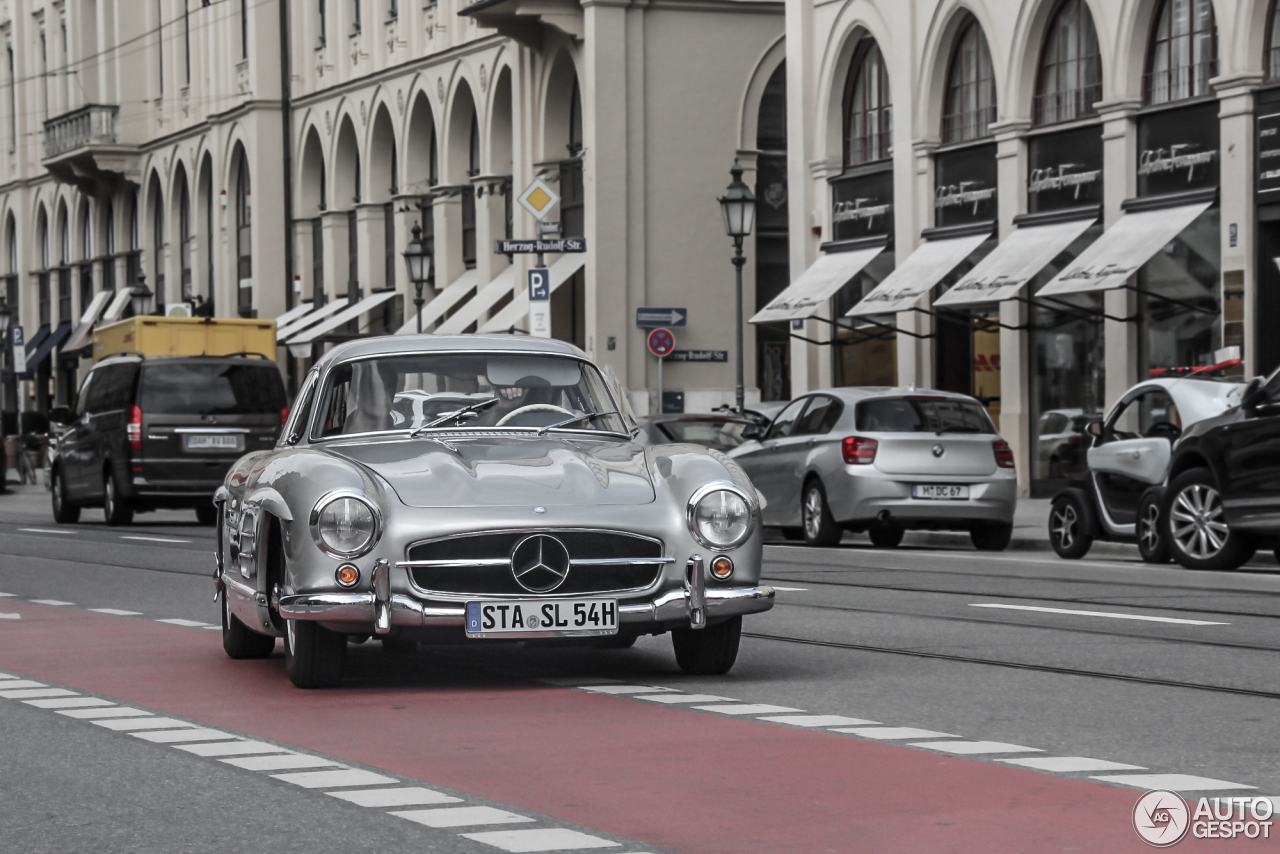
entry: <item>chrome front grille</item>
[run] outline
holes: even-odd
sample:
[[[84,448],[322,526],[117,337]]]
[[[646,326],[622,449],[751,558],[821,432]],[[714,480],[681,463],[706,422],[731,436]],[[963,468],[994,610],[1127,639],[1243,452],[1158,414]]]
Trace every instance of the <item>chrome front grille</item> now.
[[[541,529],[467,534],[416,543],[407,548],[407,559],[399,565],[407,568],[414,585],[424,592],[457,595],[481,595],[558,596],[628,592],[648,588],[656,582],[665,564],[672,560],[663,556],[663,544],[655,539],[631,533],[593,530],[554,530]],[[570,558],[569,571],[563,582],[553,589],[541,594],[534,593],[517,583],[511,567],[511,555],[518,544],[535,533],[550,536],[562,542]]]

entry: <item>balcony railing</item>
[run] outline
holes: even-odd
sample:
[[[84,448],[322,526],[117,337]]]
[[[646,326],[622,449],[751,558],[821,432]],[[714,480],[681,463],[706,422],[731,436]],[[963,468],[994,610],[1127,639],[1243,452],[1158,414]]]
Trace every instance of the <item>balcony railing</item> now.
[[[1101,100],[1101,84],[1092,84],[1083,87],[1039,94],[1034,97],[1034,119],[1037,126],[1068,121],[1097,114],[1093,104]]]
[[[117,143],[116,126],[119,106],[88,105],[45,121],[45,158],[52,158],[72,150],[91,145],[111,145]]]

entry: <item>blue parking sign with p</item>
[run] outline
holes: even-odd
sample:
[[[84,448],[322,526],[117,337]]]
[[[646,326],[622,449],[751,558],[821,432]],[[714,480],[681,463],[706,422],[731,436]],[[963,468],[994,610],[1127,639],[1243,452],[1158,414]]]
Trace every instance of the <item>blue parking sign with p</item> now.
[[[528,271],[529,300],[534,301],[547,301],[550,297],[549,271],[545,268],[533,268]]]

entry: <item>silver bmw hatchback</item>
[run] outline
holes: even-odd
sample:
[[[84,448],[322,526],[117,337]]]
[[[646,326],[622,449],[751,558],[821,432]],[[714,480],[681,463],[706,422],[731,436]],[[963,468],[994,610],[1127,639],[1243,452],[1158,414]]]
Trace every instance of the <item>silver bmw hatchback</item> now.
[[[907,529],[967,531],[978,550],[1004,550],[1010,541],[1018,487],[1012,450],[1000,436],[983,406],[970,396],[946,392],[887,387],[850,387],[815,391],[791,402],[759,436],[730,452],[765,498],[764,525],[780,527],[786,536],[818,547],[838,544],[844,531],[867,532],[875,545],[889,548],[900,544]]]

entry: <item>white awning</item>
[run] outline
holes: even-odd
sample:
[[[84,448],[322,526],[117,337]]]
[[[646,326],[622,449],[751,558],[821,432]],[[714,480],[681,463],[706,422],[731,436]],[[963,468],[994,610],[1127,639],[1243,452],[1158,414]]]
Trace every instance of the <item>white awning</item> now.
[[[277,342],[282,343],[287,339],[295,335],[308,327],[345,308],[348,303],[348,297],[340,297],[296,319],[290,324],[277,328]]]
[[[459,334],[504,297],[510,295],[516,286],[516,267],[508,266],[487,285],[479,290],[476,295],[434,330],[435,334]]]
[[[93,298],[81,316],[79,324],[73,332],[61,352],[72,353],[84,348],[91,343],[91,333],[106,303],[114,294],[109,291],[99,291]]]
[[[933,302],[934,306],[962,306],[997,303],[1016,297],[1021,289],[1059,254],[1097,221],[1093,218],[1018,228],[956,284]]]
[[[935,285],[990,236],[987,232],[963,237],[925,241],[892,273],[844,316],[861,316],[896,312],[911,309]]]
[[[1106,291],[1124,286],[1131,275],[1171,241],[1209,207],[1210,202],[1191,205],[1126,213],[1121,218],[1035,296],[1047,296]]]
[[[115,292],[114,297],[101,317],[100,320],[102,324],[113,323],[119,320],[121,315],[130,301],[132,296],[130,288],[123,288]]]
[[[288,310],[276,318],[277,329],[286,326],[308,312],[313,308],[313,301],[309,300],[305,301],[300,301],[299,304]]]
[[[456,305],[476,287],[480,278],[474,268],[466,271],[432,299],[423,306],[422,313],[422,330],[429,333],[432,325],[438,322],[452,307]],[[416,334],[418,326],[416,316],[407,319],[405,324],[394,334],[398,335]]]
[[[529,311],[529,299],[527,287],[517,287],[515,298],[479,327],[478,333],[505,333],[525,320]],[[585,264],[585,255],[580,253],[563,254],[548,270],[550,281],[549,286],[552,293],[581,269]]]
[[[291,346],[298,345],[306,345],[381,305],[396,295],[395,290],[385,290],[370,295],[325,320],[306,329],[289,338],[285,343]]]
[[[880,246],[853,251],[824,254],[763,309],[750,318],[750,324],[808,318],[825,305],[828,300],[867,266],[885,247]]]

